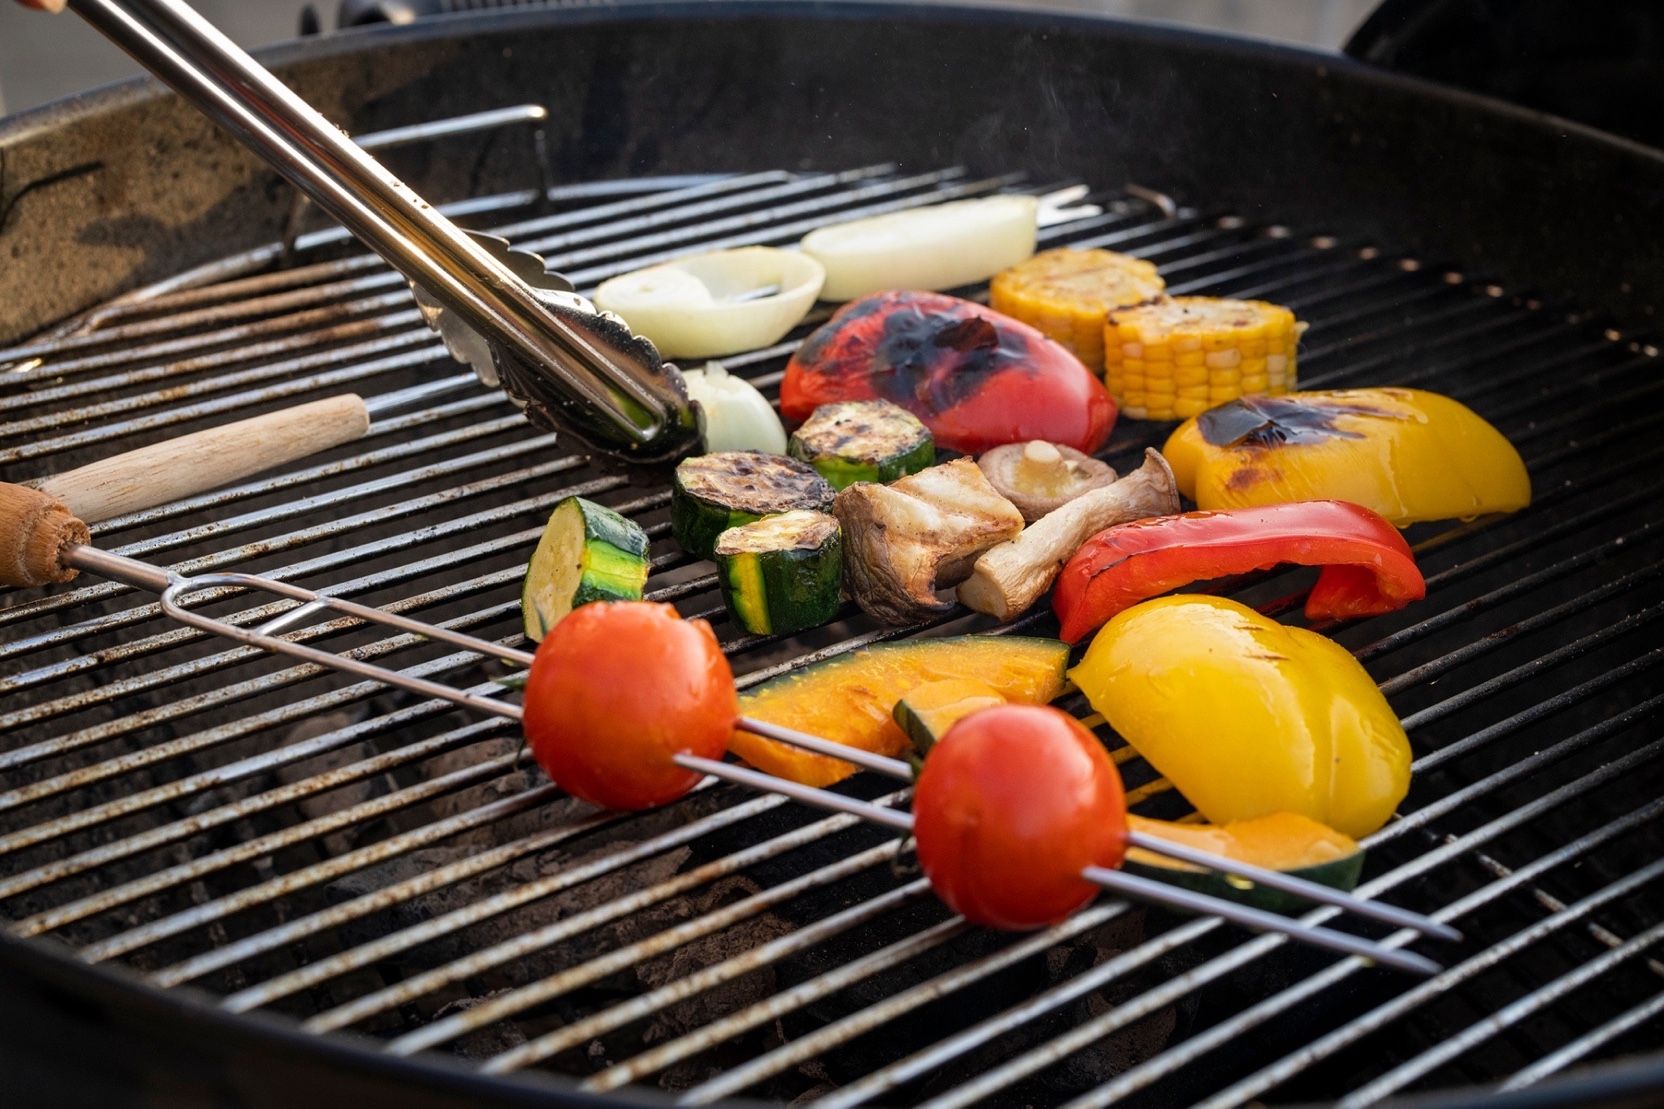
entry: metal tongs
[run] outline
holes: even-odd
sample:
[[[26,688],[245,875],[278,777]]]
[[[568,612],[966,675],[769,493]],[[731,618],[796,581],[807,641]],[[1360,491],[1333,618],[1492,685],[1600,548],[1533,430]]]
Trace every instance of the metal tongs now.
[[[599,312],[535,254],[510,250],[506,241],[458,228],[181,0],[68,0],[66,5],[237,138],[408,279],[423,313],[455,357],[472,365],[486,385],[501,386],[534,425],[548,431],[569,433],[604,455],[642,465],[674,461],[699,448],[700,421],[678,370],[615,315]],[[67,0],[25,0],[27,6],[60,11]]]

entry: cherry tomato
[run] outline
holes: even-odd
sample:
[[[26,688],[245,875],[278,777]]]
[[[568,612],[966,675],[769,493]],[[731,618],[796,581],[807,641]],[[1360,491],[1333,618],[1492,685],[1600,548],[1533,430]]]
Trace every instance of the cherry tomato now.
[[[913,807],[917,856],[936,893],[952,909],[976,923],[1003,929],[1028,930],[1057,923],[1091,900],[1099,888],[1079,876],[1085,866],[1119,867],[1125,848],[1126,808],[1120,773],[1097,739],[1068,714],[1046,706],[1005,705],[983,709],[960,720],[933,746],[916,781]]]
[[[581,606],[557,623],[537,650],[524,693],[524,730],[534,757],[553,781],[571,794],[608,809],[637,810],[664,804],[686,794],[702,777],[673,763],[672,756],[681,752],[718,760],[724,754],[739,707],[730,667],[709,625],[703,620],[683,621],[671,605],[643,602],[599,602]]]

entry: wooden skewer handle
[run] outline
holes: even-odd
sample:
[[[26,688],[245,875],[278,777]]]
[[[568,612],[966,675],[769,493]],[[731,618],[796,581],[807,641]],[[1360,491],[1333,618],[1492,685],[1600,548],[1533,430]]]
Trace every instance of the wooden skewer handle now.
[[[358,438],[368,428],[369,416],[363,400],[355,394],[345,394],[209,429],[118,455],[33,483],[35,488],[63,503],[75,516],[90,523],[156,506],[212,489]]]
[[[87,544],[90,538],[86,524],[79,520],[57,499],[41,491],[0,482],[0,586],[28,587],[72,579],[77,572],[62,566],[59,554],[68,543]]]

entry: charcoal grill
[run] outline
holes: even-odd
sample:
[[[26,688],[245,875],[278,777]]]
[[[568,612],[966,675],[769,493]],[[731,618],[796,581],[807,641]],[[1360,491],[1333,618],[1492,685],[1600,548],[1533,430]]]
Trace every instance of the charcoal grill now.
[[[720,784],[645,816],[598,815],[569,801],[521,760],[506,724],[220,643],[163,621],[149,598],[86,579],[0,606],[0,1055],[15,1091],[55,1100],[479,1104],[599,1099],[1021,1106],[1377,1100],[1479,1084],[1549,1101],[1659,1090],[1658,1064],[1565,1072],[1656,1048],[1664,1029],[1664,741],[1660,740],[1659,352],[1651,315],[1664,289],[1656,227],[1664,158],[1577,128],[1314,55],[1089,20],[942,9],[741,6],[515,13],[343,36],[270,55],[306,95],[359,133],[529,103],[542,107],[444,128],[387,159],[460,218],[544,253],[580,285],[697,247],[793,241],[809,228],[865,211],[1004,190],[1086,185],[1102,213],[1046,227],[1045,244],[1105,245],[1157,261],[1173,291],[1271,298],[1313,323],[1300,357],[1303,386],[1417,384],[1457,396],[1504,429],[1528,460],[1538,499],[1517,517],[1415,528],[1430,598],[1397,615],[1329,630],[1367,664],[1406,721],[1419,761],[1401,817],[1371,839],[1365,889],[1460,925],[1467,937],[1426,985],[1222,926],[1102,900],[1060,927],[1016,938],[967,928],[932,899],[901,840]],[[744,685],[883,638],[997,629],[962,612],[924,629],[878,629],[857,615],[792,641],[740,636],[725,623],[712,576],[669,542],[664,488],[629,484],[527,424],[443,353],[394,274],[329,227],[295,224],[290,193],[172,100],[134,84],[0,127],[1,285],[0,480],[28,477],[225,420],[352,388],[373,412],[368,438],[274,477],[94,525],[99,546],[171,565],[271,574],[508,642],[517,640],[519,574],[552,505],[578,492],[633,515],[655,540],[651,595],[714,621]],[[307,641],[484,691],[505,675],[476,657],[338,622],[301,632]],[[1292,571],[1234,583],[1233,595],[1292,620],[1310,575]],[[1135,757],[1121,764],[1140,812],[1177,818],[1184,801]],[[1163,439],[1164,426],[1124,420],[1104,454],[1118,468]],[[728,362],[768,392],[802,329],[783,345]],[[208,594],[207,612],[248,611],[236,596]],[[843,788],[873,798],[891,787],[862,775]],[[1010,630],[1055,631],[1043,612]]]

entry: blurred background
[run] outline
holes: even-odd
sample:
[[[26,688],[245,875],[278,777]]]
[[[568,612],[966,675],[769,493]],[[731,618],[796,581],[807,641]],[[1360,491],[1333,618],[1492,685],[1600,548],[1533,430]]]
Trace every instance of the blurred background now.
[[[20,111],[60,97],[137,74],[138,67],[77,18],[67,14],[54,17],[0,0],[0,114]],[[1066,10],[1091,11],[1131,18],[1195,26],[1337,51],[1379,0],[1027,0],[1032,6]],[[191,0],[196,9],[243,46],[260,46],[296,36],[307,0]],[[324,27],[336,26],[336,0],[313,4]]]

